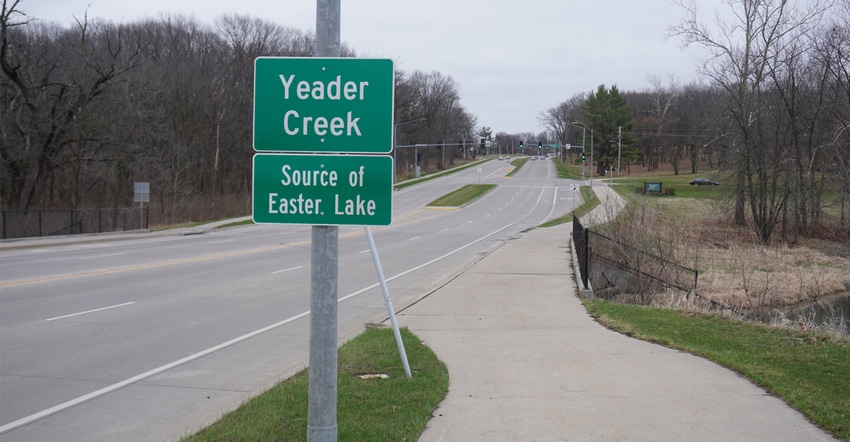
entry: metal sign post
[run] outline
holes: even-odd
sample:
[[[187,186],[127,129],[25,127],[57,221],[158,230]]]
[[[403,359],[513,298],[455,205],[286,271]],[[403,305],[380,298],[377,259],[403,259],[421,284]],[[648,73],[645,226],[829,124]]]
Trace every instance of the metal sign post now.
[[[393,149],[393,119],[395,75],[392,60],[340,58],[340,0],[317,0],[315,58],[277,57],[260,57],[255,60],[253,146],[258,153],[253,157],[253,218],[256,223],[312,225],[311,258],[310,319],[307,441],[337,441],[338,290],[339,224],[364,225],[378,272],[382,274],[368,225],[390,225],[392,210],[393,159],[388,155],[356,155],[361,154],[389,154]],[[406,373],[410,377],[399,333],[394,325]],[[387,307],[394,318],[385,283],[381,281]]]
[[[573,213],[575,210],[576,204],[576,200],[577,196],[576,193],[579,192],[579,187],[581,187],[577,184],[570,184],[570,189],[573,194]]]
[[[134,182],[134,202],[140,203],[140,229],[144,229],[144,215],[143,204],[150,201],[150,186],[149,182]]]
[[[337,383],[338,351],[337,347],[338,283],[338,226],[313,226],[311,246],[311,289],[310,340],[308,392],[308,419],[307,438],[308,442],[336,442],[338,437],[337,416]],[[316,44],[315,53],[316,57],[340,57],[340,0],[317,0]]]

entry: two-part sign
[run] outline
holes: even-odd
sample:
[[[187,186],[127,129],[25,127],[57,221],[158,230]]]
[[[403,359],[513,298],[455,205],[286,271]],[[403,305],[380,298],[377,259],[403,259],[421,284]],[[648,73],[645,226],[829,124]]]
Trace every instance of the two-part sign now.
[[[253,146],[256,152],[253,163],[253,219],[255,223],[333,225],[389,225],[391,221],[393,163],[391,158],[394,94],[394,73],[392,60],[386,59],[261,57],[255,60],[255,74]]]

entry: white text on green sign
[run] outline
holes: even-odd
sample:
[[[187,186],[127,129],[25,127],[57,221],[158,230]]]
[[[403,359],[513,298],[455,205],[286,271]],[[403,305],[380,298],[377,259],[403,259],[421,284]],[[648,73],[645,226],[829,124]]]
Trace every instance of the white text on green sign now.
[[[391,221],[393,159],[388,156],[360,155],[298,155],[258,154],[254,156],[253,217],[255,223],[331,225],[389,225]]]
[[[259,57],[255,61],[254,123],[254,149],[258,151],[311,152],[389,153],[392,148],[392,135],[394,88],[394,76],[392,60],[385,59],[323,58]]]

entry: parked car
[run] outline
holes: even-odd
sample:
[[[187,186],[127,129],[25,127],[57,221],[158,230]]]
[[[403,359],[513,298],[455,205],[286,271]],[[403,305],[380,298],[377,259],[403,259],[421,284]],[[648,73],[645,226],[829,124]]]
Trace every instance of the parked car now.
[[[689,184],[692,185],[710,185],[715,186],[719,185],[719,183],[715,181],[705,178],[698,178],[691,180]]]

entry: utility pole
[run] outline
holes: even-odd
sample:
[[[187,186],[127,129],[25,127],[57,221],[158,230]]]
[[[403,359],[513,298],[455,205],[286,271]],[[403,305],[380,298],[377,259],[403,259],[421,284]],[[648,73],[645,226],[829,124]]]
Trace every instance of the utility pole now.
[[[622,126],[618,126],[618,152],[617,171],[617,175],[618,179],[620,176],[621,160],[621,156],[622,134]]]

